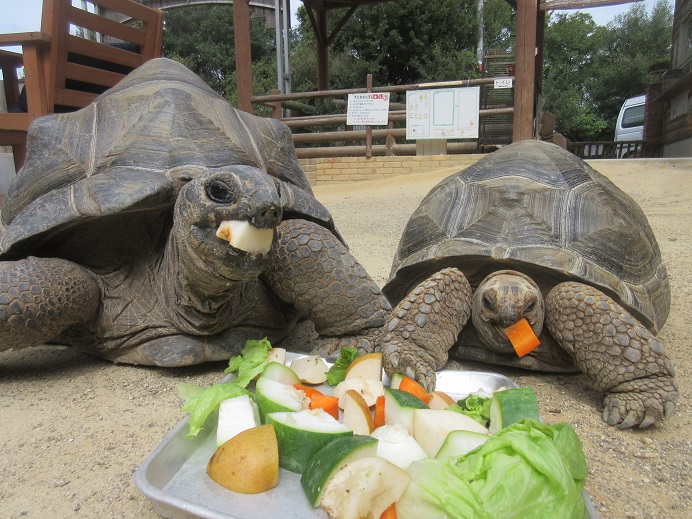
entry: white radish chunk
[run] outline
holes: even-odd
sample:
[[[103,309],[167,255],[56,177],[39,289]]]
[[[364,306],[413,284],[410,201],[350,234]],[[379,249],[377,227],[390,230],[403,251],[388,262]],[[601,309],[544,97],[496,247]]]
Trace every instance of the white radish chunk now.
[[[402,425],[385,425],[378,428],[372,432],[371,436],[378,439],[376,455],[385,459],[393,463],[402,469],[406,469],[411,463],[428,457],[425,451],[407,431]]]
[[[451,431],[458,430],[466,430],[488,435],[488,430],[473,419],[461,413],[447,410],[419,409],[415,409],[414,414],[413,427],[415,439],[430,457],[435,457],[437,453]]]
[[[221,222],[217,230],[216,235],[220,239],[228,241],[231,246],[240,250],[253,254],[266,254],[271,248],[274,235],[274,229],[260,229],[253,226],[248,221],[232,220],[226,220]]]
[[[247,394],[222,401],[219,407],[219,412],[216,443],[217,448],[234,436],[247,429],[260,425],[260,417],[258,409],[253,400]]]

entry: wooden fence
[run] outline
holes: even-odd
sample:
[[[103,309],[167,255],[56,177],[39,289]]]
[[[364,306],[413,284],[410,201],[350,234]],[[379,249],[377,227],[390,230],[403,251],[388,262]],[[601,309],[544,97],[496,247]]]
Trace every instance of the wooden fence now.
[[[292,129],[297,158],[321,158],[326,157],[416,155],[417,146],[415,143],[406,142],[406,114],[405,105],[401,103],[390,103],[387,128],[374,128],[368,125],[363,129],[349,128],[346,124],[347,116],[346,111],[348,94],[365,93],[405,93],[410,90],[453,88],[493,85],[495,78],[484,78],[455,81],[381,87],[371,87],[371,76],[368,76],[368,86],[364,88],[345,89],[283,94],[274,91],[271,95],[253,96],[251,100],[253,104],[272,107],[272,116],[284,122]],[[447,142],[446,153],[474,153],[479,151],[479,141],[474,139],[461,142]],[[321,115],[316,113],[315,107],[303,101],[318,100],[330,100],[332,106],[339,107],[341,113]],[[513,107],[491,107],[479,110],[480,123],[486,117],[513,113]],[[285,116],[285,112],[303,112],[297,116]],[[314,112],[310,115],[304,115],[305,112]]]
[[[661,140],[645,140],[641,141],[604,141],[582,142],[571,142],[568,150],[583,159],[609,159],[632,158],[655,158],[662,157],[663,147]]]

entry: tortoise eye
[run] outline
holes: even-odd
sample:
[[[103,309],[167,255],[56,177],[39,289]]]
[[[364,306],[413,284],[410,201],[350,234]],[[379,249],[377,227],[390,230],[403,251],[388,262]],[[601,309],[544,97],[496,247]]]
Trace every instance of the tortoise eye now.
[[[536,301],[532,301],[527,305],[526,310],[528,312],[532,312],[535,310],[536,306]]]
[[[223,182],[219,180],[214,180],[207,186],[206,191],[208,197],[213,201],[220,203],[228,203],[233,201],[233,194],[230,188]]]

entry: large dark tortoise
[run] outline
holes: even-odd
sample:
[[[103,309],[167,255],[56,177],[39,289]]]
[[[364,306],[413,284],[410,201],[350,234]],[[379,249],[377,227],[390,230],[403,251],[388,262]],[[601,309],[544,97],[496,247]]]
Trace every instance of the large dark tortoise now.
[[[49,343],[63,344],[116,362],[178,366],[228,358],[239,351],[246,339],[267,337],[276,342],[288,334],[299,318],[310,318],[325,342],[338,345],[342,337],[363,346],[382,325],[391,308],[375,283],[344,246],[328,211],[315,198],[295,156],[290,130],[278,121],[256,117],[234,109],[188,69],[172,60],[158,59],[146,63],[89,106],[77,112],[40,118],[30,127],[28,159],[11,186],[0,220],[0,351]]]
[[[388,371],[407,371],[431,387],[434,383],[434,369],[442,368],[448,356],[545,371],[582,371],[605,396],[604,420],[610,425],[647,427],[672,413],[678,396],[673,367],[655,335],[664,324],[670,309],[670,291],[665,267],[655,237],[640,207],[616,186],[571,153],[549,143],[524,140],[489,155],[472,166],[440,182],[424,199],[405,227],[384,292],[395,307],[380,347],[386,354]],[[525,317],[542,343],[537,349],[520,359],[503,330]]]

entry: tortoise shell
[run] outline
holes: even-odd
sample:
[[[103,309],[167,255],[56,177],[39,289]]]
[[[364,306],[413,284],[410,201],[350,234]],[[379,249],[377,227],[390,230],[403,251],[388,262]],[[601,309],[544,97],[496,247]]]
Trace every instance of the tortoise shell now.
[[[61,257],[94,267],[113,268],[145,247],[157,247],[167,233],[173,206],[179,190],[186,181],[207,170],[237,164],[249,165],[264,170],[274,178],[282,203],[284,218],[301,217],[315,221],[336,233],[331,215],[314,197],[308,181],[297,160],[289,128],[276,120],[257,117],[235,109],[185,66],[169,59],[159,58],[145,63],[85,108],[76,112],[46,116],[35,120],[29,130],[27,161],[13,181],[0,217],[0,258],[11,259],[29,255]]]
[[[397,303],[418,283],[444,267],[453,266],[462,270],[474,288],[491,272],[504,269],[513,269],[528,275],[538,284],[544,295],[558,282],[576,280],[596,287],[614,298],[655,333],[664,323],[670,310],[670,291],[666,268],[652,230],[641,208],[619,188],[576,156],[555,145],[539,141],[524,141],[506,147],[485,157],[472,166],[443,180],[427,194],[405,227],[384,292],[393,304]]]

